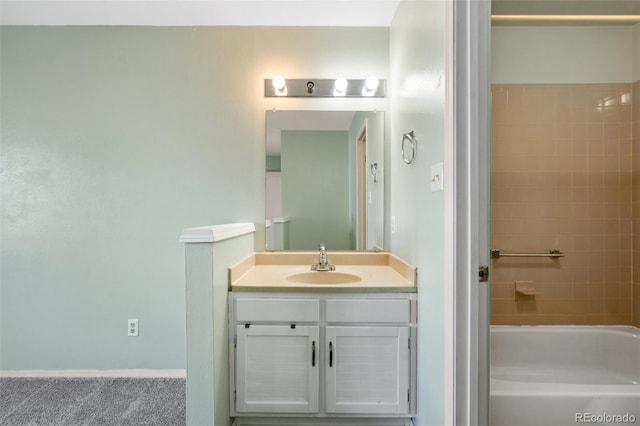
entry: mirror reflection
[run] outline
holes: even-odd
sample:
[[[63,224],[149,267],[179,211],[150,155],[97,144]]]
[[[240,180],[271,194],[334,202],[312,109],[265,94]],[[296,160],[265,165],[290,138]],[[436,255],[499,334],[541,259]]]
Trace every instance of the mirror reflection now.
[[[317,250],[319,243],[324,243],[328,250],[384,250],[384,113],[379,111],[266,111],[266,246],[268,250]]]

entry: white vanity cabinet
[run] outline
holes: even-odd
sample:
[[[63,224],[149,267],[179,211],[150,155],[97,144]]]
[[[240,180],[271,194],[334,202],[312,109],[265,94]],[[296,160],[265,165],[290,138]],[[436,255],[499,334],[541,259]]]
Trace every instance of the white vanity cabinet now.
[[[294,327],[279,325],[254,325],[249,327],[237,326],[236,337],[236,411],[242,412],[285,413],[316,413],[318,409],[319,368],[317,359],[319,347],[319,326],[298,326]]]
[[[325,374],[326,382],[326,413],[347,413],[388,414],[407,413],[409,404],[409,327],[328,327],[326,329],[326,343],[325,350],[329,351],[328,367]]]
[[[415,293],[350,293],[346,294],[264,293],[232,292],[229,297],[231,356],[231,411],[238,424],[261,424],[260,419],[267,423],[282,415],[284,424],[299,418],[297,424],[312,424],[322,418],[341,418],[347,422],[367,418],[367,424],[407,425],[415,406],[415,381],[412,367],[415,363]]]
[[[300,298],[247,296],[235,298],[232,294],[230,301],[231,322],[235,328],[229,332],[234,339],[235,381],[235,411],[242,413],[318,413],[320,331],[320,300],[315,298]]]

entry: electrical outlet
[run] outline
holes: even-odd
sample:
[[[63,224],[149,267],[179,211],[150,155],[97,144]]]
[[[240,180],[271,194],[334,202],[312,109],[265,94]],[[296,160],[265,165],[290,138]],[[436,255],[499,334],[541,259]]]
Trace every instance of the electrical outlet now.
[[[139,335],[139,324],[138,319],[128,319],[128,334],[126,334],[130,337],[138,337]]]
[[[396,218],[395,216],[391,216],[391,220],[390,227],[391,234],[395,234],[396,232]]]

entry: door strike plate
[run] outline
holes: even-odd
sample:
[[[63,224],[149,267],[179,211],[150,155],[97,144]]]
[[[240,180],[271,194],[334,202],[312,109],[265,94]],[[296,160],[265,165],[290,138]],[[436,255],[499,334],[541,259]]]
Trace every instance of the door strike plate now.
[[[489,278],[489,270],[488,266],[479,266],[479,282],[488,282]]]

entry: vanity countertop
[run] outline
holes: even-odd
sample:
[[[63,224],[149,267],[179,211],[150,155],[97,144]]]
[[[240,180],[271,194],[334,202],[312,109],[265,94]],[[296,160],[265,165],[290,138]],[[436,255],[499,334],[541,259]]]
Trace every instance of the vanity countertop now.
[[[391,253],[379,252],[352,252],[328,251],[327,255],[329,263],[335,266],[335,271],[311,272],[310,265],[318,263],[318,251],[283,252],[256,252],[229,269],[230,291],[291,291],[316,292],[320,291],[335,292],[416,292],[416,268]],[[358,281],[332,284],[326,283],[297,282],[290,279],[296,275],[309,276],[313,282],[315,278],[331,281],[334,276],[340,282],[340,276],[353,277]]]

